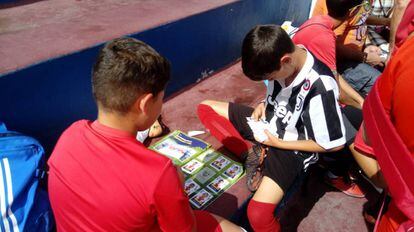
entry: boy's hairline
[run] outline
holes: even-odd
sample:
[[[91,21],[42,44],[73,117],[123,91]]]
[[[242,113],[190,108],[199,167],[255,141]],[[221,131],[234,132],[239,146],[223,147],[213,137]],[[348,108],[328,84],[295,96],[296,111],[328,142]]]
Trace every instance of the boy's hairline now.
[[[147,91],[148,92],[138,93],[133,103],[129,106],[129,110],[125,111],[125,112],[110,108],[104,106],[100,100],[98,100],[94,95],[94,100],[97,108],[99,112],[101,110],[102,112],[109,113],[114,113],[120,115],[125,115],[131,112],[131,108],[139,98],[146,94],[152,94],[154,97],[154,93]],[[165,86],[164,89],[163,89],[157,93],[153,99],[158,100],[159,96],[160,98],[161,93],[166,91],[166,90]]]
[[[293,40],[292,39],[293,47],[293,51],[291,52],[287,52],[281,56],[280,60],[279,61],[279,68],[276,68],[269,73],[265,73],[261,75],[256,75],[259,76],[267,76],[271,74],[276,71],[280,71],[281,67],[282,67],[282,63],[281,61],[284,56],[292,54],[296,51],[297,47],[297,46],[294,42],[293,44]],[[260,81],[273,80],[269,78],[268,79],[266,78],[256,79],[250,78],[250,76],[248,76],[249,78],[250,79],[254,81]]]

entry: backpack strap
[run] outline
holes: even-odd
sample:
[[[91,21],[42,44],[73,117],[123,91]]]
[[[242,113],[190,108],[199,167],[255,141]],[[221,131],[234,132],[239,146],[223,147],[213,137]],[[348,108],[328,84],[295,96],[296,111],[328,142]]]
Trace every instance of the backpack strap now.
[[[378,229],[381,217],[382,216],[384,212],[383,213],[385,205],[387,196],[388,194],[386,190],[385,190],[382,192],[383,196],[381,206],[380,210],[379,210],[375,224],[374,229],[373,231],[376,232],[378,231]]]
[[[379,95],[378,82],[376,82],[364,103],[363,114],[366,131],[371,141],[374,152],[388,186],[390,194],[398,207],[409,219],[414,220],[414,177],[412,174],[412,170],[414,170],[414,159],[394,127],[389,117],[384,109]]]

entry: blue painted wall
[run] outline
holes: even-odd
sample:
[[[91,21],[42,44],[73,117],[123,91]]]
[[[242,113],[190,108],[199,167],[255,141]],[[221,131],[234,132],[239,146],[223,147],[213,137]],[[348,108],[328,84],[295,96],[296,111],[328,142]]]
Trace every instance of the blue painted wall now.
[[[172,64],[172,79],[167,88],[167,96],[190,84],[194,83],[205,73],[220,69],[230,64],[239,58],[242,39],[247,32],[256,24],[281,23],[286,20],[292,20],[296,26],[303,22],[307,17],[311,0],[247,0],[236,2],[156,28],[130,35],[146,42],[170,60]],[[88,49],[44,62],[15,72],[0,76],[0,121],[4,121],[10,129],[19,131],[35,137],[45,146],[46,150],[50,152],[62,131],[75,121],[83,118],[92,119],[96,118],[96,108],[91,95],[90,71],[101,44]]]

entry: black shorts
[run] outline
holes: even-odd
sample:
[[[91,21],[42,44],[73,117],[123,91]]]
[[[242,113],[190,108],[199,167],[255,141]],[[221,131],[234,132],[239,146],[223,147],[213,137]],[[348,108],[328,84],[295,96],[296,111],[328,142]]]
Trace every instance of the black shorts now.
[[[346,106],[342,108],[341,109],[342,114],[343,118],[343,121],[345,129],[346,139],[346,145],[347,147],[354,142],[355,137],[357,133],[362,122],[362,110],[359,109],[351,106]]]
[[[229,107],[228,111],[229,119],[230,121],[243,138],[252,142],[257,143],[254,138],[253,133],[248,124],[247,123],[246,117],[250,117],[252,114],[254,110],[254,108],[240,104],[233,103],[229,103]]]
[[[318,157],[316,154],[286,150],[270,147],[264,164],[264,175],[268,177],[277,183],[284,193],[286,193],[295,180],[298,175],[307,168],[307,166],[317,161]],[[244,105],[233,103],[229,103],[229,107],[228,112],[230,121],[243,138],[257,143],[254,138],[252,131],[247,123],[246,117],[250,117],[254,110],[253,108]]]

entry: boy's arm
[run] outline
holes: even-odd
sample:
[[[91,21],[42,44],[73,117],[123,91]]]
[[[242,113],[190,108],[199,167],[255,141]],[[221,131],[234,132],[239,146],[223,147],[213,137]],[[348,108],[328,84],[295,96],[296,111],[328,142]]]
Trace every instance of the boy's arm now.
[[[340,97],[339,99],[340,103],[353,106],[357,108],[362,109],[363,101],[364,103],[364,98],[349,85],[346,80],[344,80],[342,76],[338,74],[337,76],[339,80],[338,82],[340,89]]]
[[[391,19],[389,18],[379,17],[373,16],[369,16],[366,21],[367,24],[370,25],[375,25],[390,26],[391,22]]]
[[[196,224],[193,212],[190,207],[188,198],[184,192],[183,188],[183,184],[179,174],[173,164],[169,162],[162,172],[160,180],[155,188],[154,197],[154,206],[156,213],[159,226],[162,231],[196,231]]]
[[[345,146],[340,146],[329,149],[325,149],[312,140],[308,140],[288,141],[284,141],[276,137],[269,132],[270,131],[264,130],[268,137],[268,140],[264,141],[263,144],[274,147],[287,150],[294,150],[308,152],[324,152],[337,151],[343,148]]]
[[[338,93],[336,81],[331,78],[327,79],[327,76],[321,76],[323,86],[317,85],[309,91],[321,92],[313,96],[303,110],[301,117],[303,121],[303,125],[307,135],[307,139],[312,141],[305,144],[299,143],[300,145],[311,146],[313,148],[320,147],[317,151],[333,151],[342,148],[346,141],[345,134],[345,128],[343,124],[341,109],[338,103]]]
[[[390,54],[392,53],[395,43],[396,32],[400,22],[401,22],[403,16],[406,8],[408,4],[411,1],[407,0],[396,0],[390,24],[390,40],[389,42],[390,46],[389,48]]]
[[[377,160],[368,155],[363,153],[364,152],[360,152],[354,148],[354,144],[353,143],[350,147],[352,155],[358,164],[367,176],[376,186],[382,188],[386,188],[387,186],[379,166]]]
[[[365,52],[361,51],[346,46],[337,40],[336,45],[336,52],[337,60],[350,60],[362,63],[366,63],[372,66],[379,65],[379,66],[383,66],[384,59],[376,52],[372,52],[370,49],[363,51]]]
[[[356,61],[362,63],[364,62],[364,58],[365,54],[361,51],[359,51],[355,49],[350,48],[346,46],[337,40],[336,45],[336,50],[337,58],[339,58],[339,60],[349,60]]]

